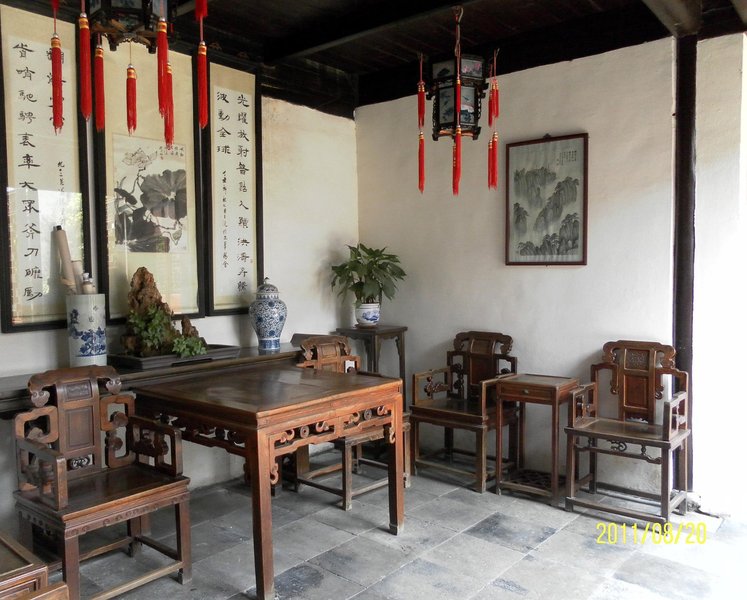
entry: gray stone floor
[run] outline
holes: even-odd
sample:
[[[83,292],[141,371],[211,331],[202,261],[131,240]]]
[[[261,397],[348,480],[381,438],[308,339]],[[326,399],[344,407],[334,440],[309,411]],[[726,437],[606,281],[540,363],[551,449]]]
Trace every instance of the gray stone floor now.
[[[675,524],[684,523],[678,540],[642,539],[642,524],[634,541],[630,522],[623,541],[622,524],[609,528],[611,514],[571,513],[519,495],[478,494],[453,480],[445,480],[434,470],[422,470],[405,494],[405,531],[397,536],[389,535],[386,488],[361,496],[348,513],[338,508],[335,496],[306,486],[298,493],[285,490],[272,500],[276,591],[279,598],[316,600],[507,599],[619,599],[710,598],[727,599],[747,597],[747,523],[692,513],[676,519]],[[249,491],[239,480],[194,491],[191,500],[193,575],[190,585],[182,586],[168,576],[124,595],[128,600],[174,598],[239,600],[254,597],[254,572]],[[84,595],[92,595],[162,561],[148,548],[134,558],[116,552],[87,562],[81,568]],[[154,520],[154,536],[173,542],[172,514],[161,510]],[[605,526],[607,534],[617,532],[617,543],[600,544],[597,539]],[[705,541],[688,536],[692,524],[706,529]]]

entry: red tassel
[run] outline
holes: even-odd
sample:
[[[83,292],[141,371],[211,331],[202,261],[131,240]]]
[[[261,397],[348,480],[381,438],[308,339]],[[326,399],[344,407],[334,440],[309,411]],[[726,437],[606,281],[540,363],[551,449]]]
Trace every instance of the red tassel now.
[[[424,191],[425,181],[425,153],[424,136],[421,130],[419,137],[418,167],[418,188],[421,193],[425,192]]]
[[[499,145],[498,134],[494,131],[492,138],[492,161],[493,183],[493,188],[498,188],[498,167],[499,149]]]
[[[460,120],[461,116],[461,82],[459,77],[457,77],[455,87],[455,127],[460,130],[461,124]]]
[[[201,41],[198,47],[197,61],[198,93],[198,106],[199,124],[200,128],[205,128],[208,122],[208,101],[207,78],[207,50],[205,42]]]
[[[131,136],[137,127],[137,77],[135,69],[132,65],[129,65],[127,69],[126,94],[127,114],[127,121],[128,131]]]
[[[425,86],[423,81],[418,82],[418,124],[419,128],[423,128],[425,120]]]
[[[94,75],[95,97],[96,102],[95,109],[95,127],[97,132],[103,131],[105,127],[105,105],[104,82],[104,58],[103,49],[100,44],[96,46],[94,58]]]
[[[194,9],[195,13],[195,17],[197,21],[205,18],[208,14],[207,0],[196,0]]]
[[[53,13],[55,13],[55,19],[56,17],[56,13],[59,9],[59,0],[52,0],[51,4],[52,6]]]
[[[494,80],[491,87],[491,91],[490,100],[492,108],[491,114],[496,120],[499,116],[499,90],[498,86],[497,81]]]
[[[492,137],[489,141],[488,148],[488,160],[487,164],[488,184],[489,189],[493,187],[493,142]]]
[[[167,27],[166,21],[162,18],[157,25],[157,74],[158,92],[159,112],[163,118],[165,115],[167,95],[166,87],[166,71],[168,60],[168,50]]]
[[[165,77],[166,81],[166,111],[164,115],[164,134],[166,146],[171,149],[174,141],[174,113],[172,68],[170,63],[167,63],[167,68]]]
[[[459,195],[459,187],[461,176],[461,128],[457,127],[454,143],[453,154],[453,195]]]
[[[62,58],[61,43],[58,35],[55,32],[51,40],[52,81],[52,120],[55,133],[61,131],[63,123],[63,104],[62,81]]]
[[[79,21],[79,60],[80,64],[79,73],[80,95],[80,108],[83,118],[87,121],[89,120],[92,112],[92,95],[91,72],[91,57],[90,30],[88,20],[84,12],[80,14]]]

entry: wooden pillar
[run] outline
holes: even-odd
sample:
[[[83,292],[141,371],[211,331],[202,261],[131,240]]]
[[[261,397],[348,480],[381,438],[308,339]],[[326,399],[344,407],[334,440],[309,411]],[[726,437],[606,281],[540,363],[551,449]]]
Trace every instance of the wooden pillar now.
[[[692,428],[692,369],[695,227],[695,189],[696,185],[695,164],[695,123],[696,87],[697,36],[691,35],[676,39],[675,126],[674,202],[675,206],[674,253],[674,316],[673,333],[674,345],[677,352],[677,367],[691,374],[688,414]],[[692,465],[693,440],[688,445],[688,462]],[[685,489],[692,490],[692,469],[690,469]]]

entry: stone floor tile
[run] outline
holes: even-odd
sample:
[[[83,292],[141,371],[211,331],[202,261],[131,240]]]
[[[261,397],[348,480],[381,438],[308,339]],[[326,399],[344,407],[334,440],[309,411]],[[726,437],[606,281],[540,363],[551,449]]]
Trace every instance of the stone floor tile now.
[[[418,475],[412,475],[410,479],[411,489],[426,492],[435,495],[440,496],[460,488],[470,485],[470,479],[457,477],[447,473],[433,469],[420,469]]]
[[[406,514],[411,510],[421,505],[434,499],[439,496],[427,492],[416,489],[412,487],[405,490],[404,499],[404,505]],[[362,503],[380,507],[388,510],[388,488],[384,487],[362,495],[357,498]]]
[[[517,517],[525,521],[551,527],[557,529],[561,529],[579,517],[579,513],[565,511],[563,508],[549,505],[544,499],[536,498],[529,499],[521,496],[517,496],[515,502],[503,506],[499,509],[501,513]]]
[[[419,506],[409,511],[407,516],[416,517],[423,520],[432,522],[455,531],[460,532],[491,515],[494,511],[488,508],[480,506],[471,507],[467,510],[462,502],[452,499],[447,496],[442,496]]]
[[[364,586],[369,586],[380,580],[411,560],[410,556],[402,550],[385,546],[375,541],[360,536],[351,540],[313,558],[308,561],[342,577],[349,579]]]
[[[418,558],[404,566],[371,587],[372,591],[394,600],[407,600],[431,598],[441,600],[463,600],[470,597],[480,590],[483,584],[461,572],[456,564],[454,569],[448,569],[440,565]]]
[[[306,560],[343,543],[355,537],[350,533],[322,523],[309,517],[305,517],[282,527],[273,530],[273,541],[275,549]]]
[[[219,487],[211,486],[191,493],[190,504],[190,518],[193,524],[197,524],[207,520],[216,518],[251,505],[247,503],[247,499],[245,495],[232,491],[225,487]]]
[[[492,543],[499,544],[520,552],[525,553],[536,548],[548,538],[555,533],[556,529],[528,522],[516,517],[497,512],[468,529],[465,533]]]
[[[353,597],[362,591],[363,587],[351,581],[338,576],[320,567],[307,563],[303,563],[275,577],[276,595],[284,600],[327,600],[331,599],[342,600]],[[249,598],[256,597],[254,590],[250,590],[246,593]]]
[[[583,565],[584,569],[601,576],[611,576],[621,564],[627,560],[638,548],[634,545],[599,543],[596,537],[578,534],[562,530],[551,536],[535,550],[533,550],[533,554],[543,559],[553,561],[570,566],[578,566]]]
[[[221,527],[217,520],[206,521],[193,526],[191,538],[192,562],[195,564],[215,553],[217,549],[226,549],[248,540],[251,534],[248,535],[244,532],[234,529]],[[162,542],[173,548],[176,548],[176,533],[163,539]]]
[[[515,563],[523,559],[524,554],[501,545],[488,542],[470,535],[460,534],[450,539],[446,542],[424,553],[421,558],[449,569],[457,569],[462,573],[486,585]]]
[[[632,554],[617,570],[613,576],[617,579],[641,586],[653,592],[675,599],[704,598],[713,597],[712,594],[717,588],[718,577],[696,568],[641,552]]]
[[[389,510],[378,506],[365,504],[358,500],[353,500],[351,510],[346,512],[337,506],[329,507],[313,514],[312,518],[328,525],[357,535],[372,528],[381,527],[388,527],[389,519]]]
[[[612,578],[604,578],[600,583],[596,590],[592,593],[588,600],[668,600],[668,596],[662,595],[637,585]]]
[[[443,497],[453,500],[457,500],[466,507],[470,507],[490,510],[491,512],[500,511],[505,507],[516,502],[517,498],[507,494],[497,495],[489,490],[484,493],[480,493],[468,488],[460,488],[448,493]]]
[[[397,535],[391,534],[387,528],[378,528],[363,532],[361,536],[370,539],[390,548],[398,549],[413,558],[442,543],[454,536],[455,532],[439,525],[413,517],[409,517],[405,521],[404,530]]]

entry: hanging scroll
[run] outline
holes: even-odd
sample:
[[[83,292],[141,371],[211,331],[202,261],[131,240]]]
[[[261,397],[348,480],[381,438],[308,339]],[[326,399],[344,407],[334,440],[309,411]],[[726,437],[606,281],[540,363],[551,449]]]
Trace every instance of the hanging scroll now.
[[[0,212],[0,227],[3,233],[2,252],[2,332],[64,326],[65,322],[65,288],[60,281],[59,255],[51,232],[60,225],[67,234],[72,259],[82,260],[87,271],[90,267],[87,257],[87,221],[80,172],[86,172],[85,155],[78,152],[85,147],[83,127],[79,129],[76,95],[76,31],[72,24],[58,21],[57,26],[62,48],[63,126],[57,135],[52,123],[50,36],[53,30],[52,19],[2,5],[0,9],[0,26],[2,33],[2,75],[5,110],[2,116],[7,159],[0,169],[0,184],[6,188],[5,205]]]
[[[206,144],[209,150],[211,200],[209,204],[210,222],[208,236],[210,241],[209,274],[209,314],[237,313],[249,306],[256,289],[262,249],[258,247],[257,154],[258,143],[255,122],[257,102],[255,75],[212,63],[210,70],[210,139]]]

